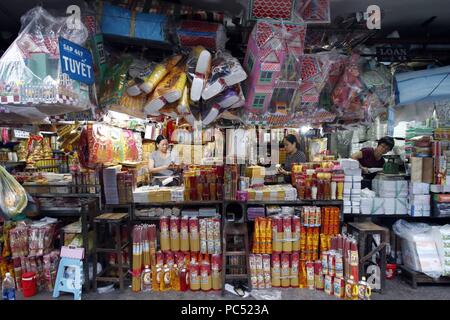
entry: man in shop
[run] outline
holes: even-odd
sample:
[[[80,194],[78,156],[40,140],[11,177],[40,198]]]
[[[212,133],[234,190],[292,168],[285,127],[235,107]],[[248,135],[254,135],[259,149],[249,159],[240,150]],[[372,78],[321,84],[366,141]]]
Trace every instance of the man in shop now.
[[[363,180],[363,187],[370,187],[372,179],[376,176],[377,172],[370,172],[374,170],[368,170],[374,168],[383,168],[385,161],[383,158],[383,155],[391,151],[395,144],[393,137],[385,136],[379,140],[376,148],[364,148],[357,152],[352,155],[351,158],[359,161],[363,176],[366,181]]]

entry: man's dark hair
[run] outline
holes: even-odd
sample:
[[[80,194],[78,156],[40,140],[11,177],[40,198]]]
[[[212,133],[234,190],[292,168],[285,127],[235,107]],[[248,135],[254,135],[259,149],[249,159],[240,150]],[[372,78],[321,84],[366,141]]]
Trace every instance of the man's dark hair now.
[[[386,136],[379,139],[378,144],[379,145],[383,144],[387,145],[390,149],[391,150],[392,150],[395,144],[395,142],[393,138],[388,136]]]

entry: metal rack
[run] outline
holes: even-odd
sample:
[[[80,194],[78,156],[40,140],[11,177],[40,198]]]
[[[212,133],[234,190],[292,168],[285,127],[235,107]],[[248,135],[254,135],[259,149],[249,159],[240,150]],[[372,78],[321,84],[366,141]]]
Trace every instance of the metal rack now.
[[[64,199],[75,198],[80,198],[86,201],[79,206],[51,207],[40,207],[39,212],[41,216],[46,216],[56,218],[81,218],[81,232],[83,240],[83,246],[85,251],[85,255],[83,262],[84,280],[85,278],[84,287],[88,293],[90,289],[89,276],[89,267],[88,262],[92,255],[89,252],[89,240],[88,233],[93,225],[93,221],[100,211],[100,200],[101,195],[98,193],[73,193],[75,187],[94,187],[97,191],[100,187],[100,185],[69,185],[45,184],[44,187],[55,188],[67,188],[69,193],[30,193],[31,196],[38,199],[41,198],[60,198]],[[60,235],[62,244],[64,243],[64,231],[61,227]]]

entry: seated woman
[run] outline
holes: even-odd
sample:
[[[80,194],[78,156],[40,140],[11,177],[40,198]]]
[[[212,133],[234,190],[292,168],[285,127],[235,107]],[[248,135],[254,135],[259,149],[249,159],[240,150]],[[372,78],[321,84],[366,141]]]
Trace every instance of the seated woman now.
[[[306,157],[304,153],[300,149],[300,144],[298,141],[296,135],[290,134],[284,138],[283,142],[287,153],[286,160],[283,166],[279,168],[279,173],[284,174],[284,179],[286,183],[291,183],[291,174],[292,164],[297,163],[302,163],[306,162]]]
[[[174,162],[175,162],[169,149],[168,139],[161,135],[159,135],[156,139],[157,150],[150,154],[149,161],[149,171],[153,177],[151,184],[154,185],[162,185],[162,181],[167,178],[171,177],[175,179],[166,186],[171,186],[178,185],[180,179],[174,177],[175,171],[178,167]]]

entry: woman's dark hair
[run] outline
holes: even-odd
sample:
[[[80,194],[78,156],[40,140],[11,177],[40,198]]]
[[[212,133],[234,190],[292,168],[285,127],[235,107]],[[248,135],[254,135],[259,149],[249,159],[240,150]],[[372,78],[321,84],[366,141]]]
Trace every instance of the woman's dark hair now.
[[[159,145],[161,141],[166,140],[168,139],[166,137],[162,135],[158,135],[156,139],[156,144]]]
[[[298,141],[296,136],[292,134],[288,134],[285,138],[286,140],[292,144],[296,144],[295,145],[297,149],[298,150],[302,149],[301,148],[299,141]]]
[[[382,137],[378,142],[378,145],[384,144],[388,146],[390,150],[392,150],[395,144],[395,142],[393,138],[388,136],[384,136],[386,137]]]

